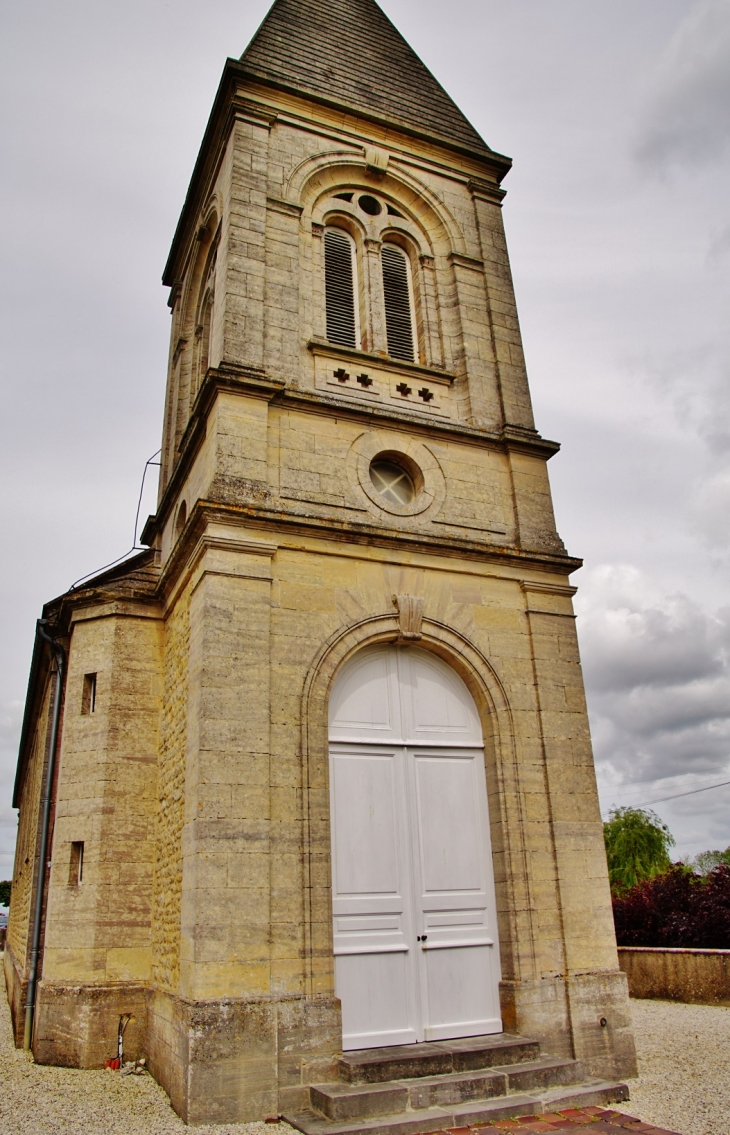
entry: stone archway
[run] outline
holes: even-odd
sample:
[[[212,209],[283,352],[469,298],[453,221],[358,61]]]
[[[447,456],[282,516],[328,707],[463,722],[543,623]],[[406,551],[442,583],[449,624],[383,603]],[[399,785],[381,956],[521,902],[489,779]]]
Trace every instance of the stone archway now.
[[[536,968],[530,887],[524,839],[523,799],[511,710],[501,682],[483,654],[456,629],[424,617],[417,643],[418,647],[432,652],[452,667],[466,685],[474,701],[481,722],[494,870],[503,989],[517,981],[534,980]],[[335,988],[331,890],[332,871],[329,801],[328,703],[338,671],[360,648],[403,641],[397,613],[370,616],[335,633],[319,650],[309,669],[302,696],[302,753],[304,880],[305,988],[308,995],[333,996]],[[515,1027],[510,1015],[508,1027]]]

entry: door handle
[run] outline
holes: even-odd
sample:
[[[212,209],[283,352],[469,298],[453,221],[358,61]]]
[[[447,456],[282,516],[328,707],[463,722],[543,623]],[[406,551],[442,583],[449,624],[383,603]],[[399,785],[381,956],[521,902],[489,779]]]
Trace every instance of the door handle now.
[[[425,942],[429,936],[426,934],[423,935],[418,935],[417,937],[417,941],[421,942]]]

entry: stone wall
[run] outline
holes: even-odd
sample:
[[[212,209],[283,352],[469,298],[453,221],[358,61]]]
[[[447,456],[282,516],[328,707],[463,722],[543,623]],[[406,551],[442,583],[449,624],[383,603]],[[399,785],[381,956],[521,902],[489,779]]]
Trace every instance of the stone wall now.
[[[46,686],[36,726],[36,731],[32,746],[32,754],[26,774],[19,805],[19,821],[12,886],[13,890],[13,902],[7,929],[7,940],[17,959],[25,959],[29,946],[30,922],[37,870],[37,846],[39,835],[41,795],[47,760],[49,722],[55,686],[55,675],[51,675]]]
[[[190,631],[189,619],[190,593],[186,590],[167,619],[165,643],[164,686],[160,751],[157,786],[157,802],[158,806],[152,918],[153,960],[152,976],[156,986],[163,990],[176,991],[179,983],[180,921],[182,886],[182,837],[185,801],[185,755],[187,731],[188,689],[188,666]]]
[[[42,786],[45,778],[48,756],[50,721],[55,685],[55,673],[46,676],[38,710],[31,747],[31,755],[26,770],[19,801],[18,829],[12,882],[13,900],[9,915],[4,955],[4,969],[16,1045],[22,1044],[24,1028],[24,1008],[31,926],[32,908],[34,901],[38,862],[38,846],[40,835],[40,813]]]
[[[635,998],[679,1001],[689,1003],[730,1005],[730,950],[672,949],[618,947],[619,965],[628,978],[630,996]]]

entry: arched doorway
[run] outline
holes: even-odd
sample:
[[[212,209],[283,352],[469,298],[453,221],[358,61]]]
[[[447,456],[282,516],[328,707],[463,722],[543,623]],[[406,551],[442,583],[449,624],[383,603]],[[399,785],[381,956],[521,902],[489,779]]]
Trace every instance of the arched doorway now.
[[[501,1032],[499,1001],[500,966],[481,725],[473,699],[462,680],[445,662],[425,650],[386,645],[363,649],[343,667],[331,694],[329,717],[334,949],[336,992],[342,1003],[343,1049],[348,1050]]]

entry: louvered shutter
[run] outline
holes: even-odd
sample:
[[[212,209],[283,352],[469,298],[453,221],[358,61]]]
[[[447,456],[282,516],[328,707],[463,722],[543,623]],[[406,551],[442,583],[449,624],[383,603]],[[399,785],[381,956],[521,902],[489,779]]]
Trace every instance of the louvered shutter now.
[[[402,249],[394,245],[384,244],[382,250],[382,264],[388,352],[391,357],[411,362],[415,361],[412,308],[409,269],[406,256]]]
[[[324,235],[325,249],[325,279],[327,340],[332,343],[353,348],[358,348],[355,296],[354,246],[351,239],[344,231],[333,228],[327,228]]]

